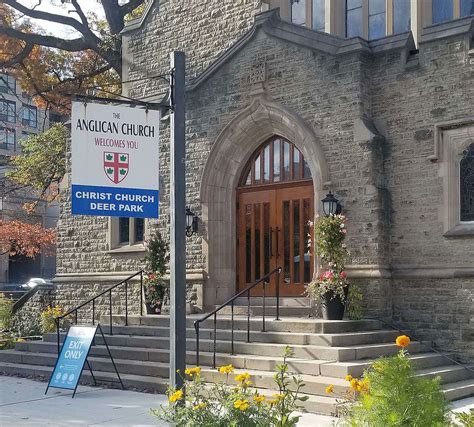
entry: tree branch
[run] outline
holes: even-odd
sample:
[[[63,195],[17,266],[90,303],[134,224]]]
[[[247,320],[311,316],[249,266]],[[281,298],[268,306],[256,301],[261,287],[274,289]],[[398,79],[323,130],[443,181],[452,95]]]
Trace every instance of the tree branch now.
[[[16,55],[10,59],[5,61],[0,61],[0,67],[8,68],[15,64],[17,64],[21,62],[28,57],[28,56],[31,52],[34,46],[34,44],[29,42],[26,42],[26,43],[22,50]]]
[[[118,34],[124,27],[124,17],[145,2],[145,0],[131,0],[127,3],[120,6],[118,0],[103,0],[102,4],[105,14],[107,20],[112,34]]]
[[[83,24],[85,26],[89,27],[89,24],[87,18],[84,13],[82,9],[77,0],[72,0],[72,3]]]

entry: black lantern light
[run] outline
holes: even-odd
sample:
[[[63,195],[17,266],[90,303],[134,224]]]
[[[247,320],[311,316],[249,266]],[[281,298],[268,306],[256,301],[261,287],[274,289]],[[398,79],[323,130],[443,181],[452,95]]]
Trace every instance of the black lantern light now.
[[[191,211],[189,207],[186,207],[186,236],[190,238],[193,234],[197,232],[198,226],[198,219],[197,215],[193,212]]]
[[[329,190],[329,192],[325,198],[321,200],[323,207],[324,214],[327,216],[340,214],[342,211],[342,207],[339,202]]]

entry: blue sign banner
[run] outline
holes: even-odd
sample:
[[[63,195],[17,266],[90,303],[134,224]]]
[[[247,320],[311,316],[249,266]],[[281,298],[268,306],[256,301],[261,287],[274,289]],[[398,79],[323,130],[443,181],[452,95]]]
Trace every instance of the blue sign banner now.
[[[158,218],[158,210],[159,190],[154,190],[123,188],[81,185],[72,185],[72,214],[103,216],[129,217],[138,218]]]
[[[69,330],[64,342],[59,356],[49,382],[48,387],[75,390],[77,386],[85,363],[94,337],[98,326],[91,327],[79,326],[72,326]]]

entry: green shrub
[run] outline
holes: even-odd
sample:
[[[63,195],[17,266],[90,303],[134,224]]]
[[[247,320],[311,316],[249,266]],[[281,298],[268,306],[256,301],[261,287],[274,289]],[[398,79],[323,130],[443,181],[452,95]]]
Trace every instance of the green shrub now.
[[[357,427],[379,427],[403,426],[412,427],[442,427],[450,425],[448,405],[440,386],[440,378],[427,379],[415,375],[407,352],[402,348],[396,356],[379,358],[372,365],[365,373],[363,381],[347,378],[355,392],[355,403],[346,406],[347,412],[345,419],[345,425]],[[409,337],[402,336],[397,338],[397,345],[404,347],[410,343]]]
[[[199,367],[185,369],[185,385],[186,395],[180,390],[169,389],[168,394],[170,405],[166,407],[162,406],[159,410],[151,410],[159,419],[167,421],[174,425],[192,427],[210,426],[215,427],[268,427],[272,426],[283,427],[295,427],[300,418],[291,414],[299,408],[298,402],[305,401],[307,397],[299,397],[300,390],[304,385],[299,377],[291,376],[288,372],[287,358],[292,354],[290,347],[286,346],[283,363],[277,366],[274,380],[280,390],[269,399],[258,393],[249,380],[250,376],[247,372],[235,376],[236,385],[229,384],[229,377],[234,370],[232,365],[222,366],[218,370],[223,377],[223,382],[212,384],[204,384]]]
[[[362,305],[363,295],[359,287],[355,284],[351,284],[349,288],[348,296],[347,301],[347,306],[346,310],[348,318],[352,320],[359,320],[363,318],[364,312]]]
[[[13,301],[2,293],[0,293],[0,330],[8,330],[12,327],[13,313],[12,311],[13,307]]]
[[[456,423],[452,425],[455,426],[470,427],[474,427],[474,408],[471,408],[469,412],[464,412],[456,413],[454,414],[456,421]]]

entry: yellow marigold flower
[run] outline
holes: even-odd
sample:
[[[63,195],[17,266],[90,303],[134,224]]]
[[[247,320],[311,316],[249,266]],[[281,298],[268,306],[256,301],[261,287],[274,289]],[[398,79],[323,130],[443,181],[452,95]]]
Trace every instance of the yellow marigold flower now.
[[[206,403],[202,402],[201,403],[194,405],[193,410],[197,410],[205,408],[207,405]]]
[[[284,394],[278,393],[277,394],[273,394],[273,396],[277,402],[278,402],[284,398],[285,396]]]
[[[334,389],[334,387],[331,383],[331,385],[328,385],[326,388],[326,393],[330,394],[333,393]]]
[[[242,383],[242,386],[245,387],[249,387],[253,384],[252,383],[251,381],[246,381]]]
[[[229,374],[233,372],[234,370],[234,368],[232,364],[227,365],[223,366],[218,369],[220,373],[225,374]]]
[[[169,400],[170,403],[174,403],[177,401],[182,399],[183,397],[183,392],[182,390],[178,390],[176,391],[170,395]]]
[[[266,401],[268,405],[269,404],[271,406],[275,405],[277,402],[277,400],[271,399]]]
[[[249,408],[249,404],[247,400],[241,400],[239,399],[234,402],[234,407],[239,410],[244,411]]]
[[[201,372],[201,368],[199,367],[195,367],[193,368],[188,368],[185,370],[185,374],[190,376],[192,377],[194,375],[199,376]]]
[[[350,381],[350,385],[352,389],[357,391],[358,383],[360,382],[355,378]]]
[[[240,382],[244,382],[249,380],[250,376],[250,374],[246,373],[240,374],[235,376],[235,381]]]
[[[253,398],[256,403],[258,404],[264,401],[265,401],[265,396],[257,394],[255,394]]]
[[[351,375],[347,375],[345,378],[346,381],[350,382],[353,378]]]
[[[409,337],[405,335],[403,335],[397,337],[395,343],[396,341],[396,345],[403,348],[408,346],[409,345],[411,341]]]

